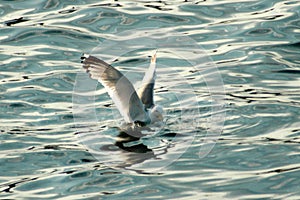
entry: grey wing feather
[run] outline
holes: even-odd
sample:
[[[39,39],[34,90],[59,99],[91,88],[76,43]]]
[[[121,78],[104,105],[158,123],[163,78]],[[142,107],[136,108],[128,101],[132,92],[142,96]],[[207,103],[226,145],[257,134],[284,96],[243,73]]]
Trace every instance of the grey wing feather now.
[[[143,79],[141,88],[139,89],[138,94],[143,103],[147,109],[155,105],[154,104],[153,92],[155,83],[156,73],[156,65],[155,63],[156,55],[155,53],[152,57],[151,63]]]
[[[83,57],[83,68],[89,73],[91,78],[98,80],[106,89],[112,99],[117,107],[119,111],[124,118],[126,122],[131,123],[137,121],[145,122],[148,121],[148,116],[141,101],[138,96],[132,84],[123,74],[113,67],[105,62],[95,57],[91,56]]]
[[[139,93],[138,93],[140,98],[142,101],[146,109],[153,107],[151,106],[155,106],[154,105],[153,95],[154,83],[145,83],[145,85],[144,83],[140,89],[139,88]]]

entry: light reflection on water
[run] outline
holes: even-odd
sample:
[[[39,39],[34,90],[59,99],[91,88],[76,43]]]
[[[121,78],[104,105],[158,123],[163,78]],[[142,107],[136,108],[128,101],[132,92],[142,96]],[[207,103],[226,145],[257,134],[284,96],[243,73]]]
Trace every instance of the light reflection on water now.
[[[261,199],[265,198],[284,199],[299,199],[299,129],[299,93],[299,1],[239,1],[230,3],[222,1],[184,2],[179,1],[165,2],[152,2],[136,1],[132,3],[88,1],[83,0],[76,3],[72,1],[43,1],[32,3],[25,1],[3,2],[0,8],[1,19],[0,52],[2,67],[0,73],[0,132],[1,141],[0,166],[0,198],[18,199],[23,198],[87,199],[98,198],[116,199],[136,196],[140,198],[223,199]],[[204,48],[218,66],[226,91],[226,120],[222,134],[212,152],[200,160],[198,155],[206,130],[209,117],[210,95],[202,78],[182,69],[178,59],[174,59],[174,70],[188,79],[199,99],[200,122],[195,139],[192,144],[178,160],[158,173],[140,174],[112,168],[94,158],[77,139],[78,131],[74,125],[72,95],[77,73],[82,73],[80,57],[83,52],[90,52],[92,48],[107,39],[115,40],[118,33],[139,28],[156,29],[168,29],[182,33],[196,41]],[[98,86],[96,91],[95,104],[99,121],[95,126],[85,124],[93,131],[101,131],[106,137],[113,138],[117,131],[108,125],[115,121],[111,118],[114,107],[102,87]],[[158,100],[166,103],[167,115],[172,118],[178,110],[175,97],[162,88],[166,85],[162,77],[158,77]],[[136,70],[143,75],[142,63],[147,63],[147,53],[138,54],[132,53],[124,56],[117,64],[130,74],[131,65],[137,65]],[[162,146],[159,139],[144,141],[150,146]],[[167,68],[163,67],[160,72],[167,77]],[[175,128],[180,125],[175,119],[171,120]],[[162,54],[162,65],[166,56]],[[177,82],[169,81],[176,86]]]

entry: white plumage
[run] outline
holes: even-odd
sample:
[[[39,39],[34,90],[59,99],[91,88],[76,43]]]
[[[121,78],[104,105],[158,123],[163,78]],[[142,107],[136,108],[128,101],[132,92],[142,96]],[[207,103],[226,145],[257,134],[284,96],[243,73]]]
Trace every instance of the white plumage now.
[[[82,58],[83,67],[90,75],[90,77],[97,80],[103,85],[115,104],[119,111],[122,116],[127,123],[133,123],[137,125],[144,126],[144,125],[157,122],[162,121],[163,117],[162,116],[163,109],[159,106],[154,104],[153,95],[153,91],[155,83],[156,73],[156,51],[151,58],[151,62],[149,67],[144,76],[141,86],[137,94],[131,82],[119,71],[107,63],[93,56],[85,55]]]

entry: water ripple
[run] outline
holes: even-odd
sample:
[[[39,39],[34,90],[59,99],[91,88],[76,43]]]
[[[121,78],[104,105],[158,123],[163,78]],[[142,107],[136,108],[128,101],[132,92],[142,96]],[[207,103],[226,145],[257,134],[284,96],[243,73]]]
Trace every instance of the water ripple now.
[[[132,2],[84,0],[76,1],[44,0],[39,2],[21,1],[3,1],[0,6],[0,58],[2,65],[0,72],[0,192],[0,198],[7,199],[95,199],[143,198],[186,199],[299,199],[299,171],[300,167],[299,146],[300,141],[299,38],[299,11],[300,5],[299,1],[275,0],[252,1],[240,0],[235,2],[225,1],[147,1],[141,0]],[[77,73],[83,72],[80,63],[80,54],[90,52],[94,47],[106,40],[117,42],[129,40],[143,33],[140,28],[166,32],[164,39],[177,32],[193,39],[206,50],[217,66],[222,76],[226,93],[226,120],[221,137],[212,152],[204,159],[199,160],[198,153],[202,145],[210,116],[216,114],[209,111],[212,107],[210,93],[202,76],[206,74],[207,65],[199,72],[185,62],[165,52],[160,52],[158,61],[160,65],[156,91],[158,102],[164,102],[170,126],[165,135],[158,139],[148,140],[148,145],[156,146],[158,151],[166,150],[160,144],[178,134],[171,128],[180,130],[184,124],[179,124],[176,117],[180,109],[180,104],[174,93],[190,92],[184,88],[177,88],[183,84],[182,77],[191,85],[199,100],[198,105],[192,108],[200,110],[195,139],[186,152],[171,165],[157,173],[132,172],[108,167],[91,156],[75,137],[81,134],[73,123],[72,96]],[[86,123],[81,128],[102,133],[106,138],[113,139],[115,132],[109,126],[117,122],[113,120],[116,109],[102,87],[98,84],[95,94],[98,124]],[[148,63],[149,49],[144,48],[124,55],[112,63],[131,77],[142,77],[145,65]],[[129,30],[135,34],[116,37],[120,32]],[[121,158],[130,164],[134,156],[126,155]],[[85,92],[84,97],[92,98],[94,94]],[[188,130],[182,135],[195,134],[193,130]],[[87,105],[86,110],[90,109],[95,105]],[[190,97],[185,103],[191,101]]]

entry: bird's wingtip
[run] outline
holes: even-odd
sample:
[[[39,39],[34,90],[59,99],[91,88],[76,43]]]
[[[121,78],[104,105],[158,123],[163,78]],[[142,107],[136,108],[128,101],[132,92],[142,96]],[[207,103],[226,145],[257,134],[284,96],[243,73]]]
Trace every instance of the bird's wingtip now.
[[[83,53],[83,55],[82,53],[80,60],[81,58],[81,63],[82,63],[88,58],[89,58],[90,55],[88,54]]]
[[[155,63],[156,61],[156,55],[158,50],[155,50],[155,51],[151,58],[151,63]]]

